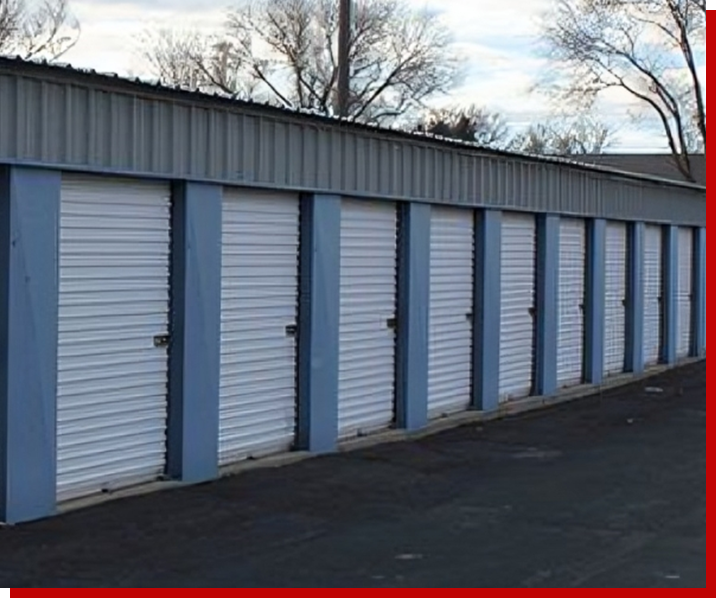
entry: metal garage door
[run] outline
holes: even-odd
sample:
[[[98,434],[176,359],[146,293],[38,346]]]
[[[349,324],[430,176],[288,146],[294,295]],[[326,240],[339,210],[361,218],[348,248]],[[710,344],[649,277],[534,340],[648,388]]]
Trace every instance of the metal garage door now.
[[[536,251],[536,230],[535,219],[532,215],[510,214],[503,214],[502,232],[501,263],[501,330],[500,353],[500,393],[502,401],[528,396],[531,392],[534,354],[534,326],[533,311],[535,299]]]
[[[167,186],[126,180],[118,181],[68,177],[63,181],[61,208],[58,377],[57,400],[57,494],[61,500],[159,478],[165,472],[168,359],[166,343],[169,308],[170,197]]]
[[[606,229],[605,314],[605,373],[609,375],[622,373],[625,369],[625,355],[627,280],[627,228],[624,223],[609,222]]]
[[[340,277],[339,410],[339,434],[342,438],[390,427],[394,420],[396,275],[396,236],[397,216],[395,203],[345,200],[342,203],[340,257],[341,273]]]
[[[692,333],[692,293],[693,271],[693,230],[688,228],[680,228],[678,239],[679,264],[678,277],[678,315],[677,338],[677,356],[681,358],[689,356],[691,347]]]
[[[559,387],[565,387],[582,384],[583,378],[585,275],[586,255],[586,229],[584,220],[564,218],[560,221],[559,262],[559,315],[558,338],[558,364],[557,373]]]
[[[219,462],[224,464],[246,458],[290,449],[295,439],[296,419],[296,331],[298,297],[299,202],[297,196],[244,189],[226,189],[223,203],[221,321],[220,415],[219,442]]]
[[[645,229],[644,282],[644,356],[646,365],[653,365],[659,363],[661,342],[662,282],[662,227],[649,225]]]
[[[429,416],[436,417],[467,409],[471,403],[471,382],[473,286],[474,216],[472,211],[452,208],[434,207],[432,211],[430,242],[429,370]]]

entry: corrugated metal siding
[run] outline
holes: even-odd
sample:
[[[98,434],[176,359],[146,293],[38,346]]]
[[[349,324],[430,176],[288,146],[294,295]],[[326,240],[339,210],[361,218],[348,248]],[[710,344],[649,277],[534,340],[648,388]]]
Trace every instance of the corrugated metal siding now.
[[[299,197],[286,194],[264,193],[246,189],[226,189],[223,202],[221,324],[220,413],[219,457],[221,465],[244,458],[291,449],[294,440],[296,427],[296,338],[286,328],[297,324],[298,291]]]
[[[660,354],[662,326],[661,327],[662,307],[662,231],[660,226],[648,225],[645,230],[644,281],[644,328],[643,332],[644,356],[646,365],[653,365],[659,362]]]
[[[534,216],[511,213],[504,213],[502,219],[501,276],[501,330],[500,353],[500,393],[502,401],[528,396],[532,388],[534,352],[534,321],[532,311],[535,305],[536,253],[536,225]]]
[[[394,203],[344,200],[342,204],[341,227],[341,247],[339,357],[339,392],[338,396],[339,434],[342,438],[388,428],[394,421],[395,362],[396,333],[390,322],[396,316],[396,287],[397,211]]]
[[[558,383],[562,388],[583,383],[585,316],[584,312],[586,252],[586,229],[584,220],[563,218],[560,223],[559,260],[559,314],[558,337],[558,366],[557,371]]]
[[[154,345],[155,335],[167,335],[169,307],[170,199],[168,186],[135,182],[66,177],[62,185],[60,245],[59,339],[57,403],[57,492],[61,500],[158,478],[164,473],[166,446],[167,393],[167,348]]]
[[[678,316],[677,337],[678,341],[677,352],[678,357],[685,357],[689,356],[692,338],[692,305],[693,259],[693,230],[688,228],[680,228],[678,238],[679,265],[678,278]]]
[[[627,281],[627,226],[623,223],[611,222],[607,224],[606,234],[605,321],[605,371],[608,375],[622,373],[625,368],[625,353]]]
[[[239,103],[231,104],[195,95],[178,96],[147,86],[138,87],[119,80],[106,79],[91,85],[78,74],[60,69],[36,70],[19,75],[0,66],[0,162],[21,161],[172,178],[208,180],[237,185],[282,188],[399,200],[412,200],[641,221],[648,213],[652,221],[702,226],[706,223],[705,191],[583,170],[562,164],[491,154],[467,147],[451,146],[429,140],[306,118],[289,112],[281,113]]]
[[[472,211],[448,208],[434,208],[431,216],[430,253],[429,348],[428,397],[429,416],[438,417],[467,409],[471,402],[472,312],[473,308],[474,242],[474,219]]]

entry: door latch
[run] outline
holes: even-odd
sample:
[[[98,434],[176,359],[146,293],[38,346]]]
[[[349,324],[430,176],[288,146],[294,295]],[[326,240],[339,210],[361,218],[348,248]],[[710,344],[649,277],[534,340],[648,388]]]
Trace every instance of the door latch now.
[[[170,336],[166,334],[162,335],[157,335],[153,337],[153,343],[155,348],[165,348],[169,346],[170,340]]]
[[[393,317],[388,319],[387,318],[386,324],[387,328],[394,330],[396,330],[398,325],[397,322],[397,318]]]
[[[528,312],[531,317],[534,318],[536,317],[536,311],[537,313],[536,307],[533,306],[528,309]]]
[[[285,329],[286,335],[288,337],[293,337],[297,336],[298,328],[296,324],[290,324],[292,325],[287,325]]]
[[[473,320],[473,314],[474,313],[470,312],[466,314],[466,320],[472,322]]]

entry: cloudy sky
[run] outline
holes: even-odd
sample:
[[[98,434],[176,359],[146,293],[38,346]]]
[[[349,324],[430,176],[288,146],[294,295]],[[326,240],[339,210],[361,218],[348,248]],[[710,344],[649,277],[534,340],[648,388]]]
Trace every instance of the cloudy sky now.
[[[418,7],[428,6],[439,10],[442,18],[455,34],[457,50],[468,58],[468,68],[465,81],[446,101],[452,103],[474,103],[487,106],[505,114],[514,128],[520,128],[543,117],[551,111],[547,100],[528,91],[531,84],[544,65],[537,48],[537,36],[540,16],[553,0],[410,0]],[[82,36],[78,45],[66,56],[66,60],[75,66],[122,74],[144,74],[143,65],[136,52],[136,37],[149,26],[190,26],[210,30],[222,24],[226,0],[71,0],[72,9],[82,24]],[[630,108],[620,96],[602,102],[600,108],[601,118],[613,125],[617,133],[612,151],[661,151],[664,144],[659,132],[648,127],[632,124],[626,115]]]

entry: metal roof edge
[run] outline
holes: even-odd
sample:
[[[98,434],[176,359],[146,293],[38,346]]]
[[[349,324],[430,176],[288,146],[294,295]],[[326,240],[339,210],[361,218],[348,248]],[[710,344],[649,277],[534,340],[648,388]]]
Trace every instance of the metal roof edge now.
[[[404,140],[431,142],[446,147],[470,151],[499,158],[524,160],[529,162],[561,166],[571,169],[645,182],[706,192],[708,188],[698,184],[597,165],[557,156],[548,156],[490,148],[474,143],[423,133],[362,123],[305,109],[293,109],[228,97],[224,95],[162,84],[89,69],[78,68],[66,63],[50,63],[46,61],[26,60],[19,57],[0,56],[0,70],[23,76],[31,76],[37,78],[56,78],[66,82],[74,80],[79,84],[102,87],[110,91],[121,93],[142,93],[160,98],[167,97],[188,102],[199,101],[220,106],[226,109],[241,108],[261,112],[275,116],[293,117],[323,125],[361,130]]]

